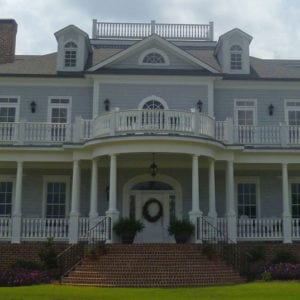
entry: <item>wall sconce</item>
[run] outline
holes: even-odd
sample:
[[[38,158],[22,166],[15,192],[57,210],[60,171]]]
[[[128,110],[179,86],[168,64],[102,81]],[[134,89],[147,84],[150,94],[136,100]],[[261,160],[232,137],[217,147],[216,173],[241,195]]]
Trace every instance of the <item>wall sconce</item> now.
[[[271,104],[273,103],[271,103],[268,108],[269,112],[269,115],[272,116],[274,112],[274,106]]]
[[[197,103],[197,106],[198,112],[202,112],[203,103],[200,99]]]
[[[32,114],[33,113],[37,112],[36,111],[36,106],[37,106],[35,101],[32,101],[30,104]]]
[[[104,107],[105,111],[110,111],[110,103],[109,99],[106,98],[104,101]]]
[[[153,158],[152,162],[149,167],[151,176],[154,177],[157,175],[158,169],[157,164],[155,162],[155,153],[152,153]]]

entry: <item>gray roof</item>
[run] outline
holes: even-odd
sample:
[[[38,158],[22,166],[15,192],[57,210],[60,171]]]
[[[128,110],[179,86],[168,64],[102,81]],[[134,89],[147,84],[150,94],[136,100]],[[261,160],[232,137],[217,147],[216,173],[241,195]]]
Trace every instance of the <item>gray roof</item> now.
[[[295,80],[300,79],[300,60],[268,60],[251,57],[250,61],[251,65],[251,71],[249,75],[229,75],[221,74],[227,79],[245,79],[266,80],[270,79],[279,80]],[[16,60],[12,63],[0,64],[0,75],[33,76],[57,76],[56,65],[56,53],[52,53],[45,55],[16,55]],[[214,55],[214,49],[198,49],[189,49],[185,51],[222,73],[221,69],[217,59]],[[111,48],[107,47],[105,48],[101,48],[93,49],[93,53],[92,62],[90,59],[90,65],[94,65],[103,61],[119,52],[124,50],[124,48]]]

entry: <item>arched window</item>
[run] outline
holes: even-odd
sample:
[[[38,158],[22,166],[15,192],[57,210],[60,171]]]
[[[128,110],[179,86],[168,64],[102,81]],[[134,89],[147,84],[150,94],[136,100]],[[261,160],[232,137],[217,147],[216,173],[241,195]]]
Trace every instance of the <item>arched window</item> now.
[[[160,54],[156,52],[153,52],[148,54],[144,57],[142,62],[145,64],[164,64],[166,63],[164,57]]]
[[[230,49],[230,66],[231,70],[241,70],[242,68],[242,48],[238,45],[233,45]]]
[[[162,103],[160,101],[156,100],[153,99],[148,101],[143,105],[142,109],[148,109],[152,110],[157,109],[164,109],[164,107]]]
[[[77,44],[71,41],[66,43],[64,48],[65,50],[65,54],[64,61],[65,67],[75,67],[77,62]]]

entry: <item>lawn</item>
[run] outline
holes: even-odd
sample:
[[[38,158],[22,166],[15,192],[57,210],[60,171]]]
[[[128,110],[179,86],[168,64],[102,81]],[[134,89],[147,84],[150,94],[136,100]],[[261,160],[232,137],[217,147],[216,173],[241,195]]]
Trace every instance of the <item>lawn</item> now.
[[[232,286],[197,288],[158,289],[153,289],[105,288],[77,287],[53,285],[46,285],[25,287],[5,288],[0,288],[0,299],[11,300],[70,300],[91,300],[114,299],[131,300],[140,299],[144,300],[151,299],[161,299],[165,300],[172,299],[180,300],[189,299],[189,300],[196,299],[204,300],[208,299],[215,300],[241,300],[256,299],[254,300],[269,299],[275,300],[280,299],[299,299],[300,291],[300,282],[273,282],[271,283],[254,283]]]

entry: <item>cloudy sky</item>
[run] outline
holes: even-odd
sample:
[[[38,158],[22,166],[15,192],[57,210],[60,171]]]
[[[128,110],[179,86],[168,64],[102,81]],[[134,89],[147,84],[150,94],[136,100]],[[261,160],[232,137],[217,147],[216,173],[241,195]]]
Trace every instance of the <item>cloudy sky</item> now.
[[[215,38],[236,26],[254,37],[251,46],[251,55],[266,58],[283,58],[300,59],[300,0],[188,0],[0,0],[0,18],[13,18],[18,22],[17,49],[17,54],[43,54],[56,51],[56,43],[53,33],[58,30],[70,24],[76,25],[91,35],[93,18],[103,21],[122,22],[148,22],[152,20],[168,23],[207,23],[214,20],[215,26]]]

